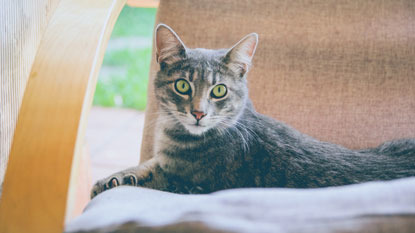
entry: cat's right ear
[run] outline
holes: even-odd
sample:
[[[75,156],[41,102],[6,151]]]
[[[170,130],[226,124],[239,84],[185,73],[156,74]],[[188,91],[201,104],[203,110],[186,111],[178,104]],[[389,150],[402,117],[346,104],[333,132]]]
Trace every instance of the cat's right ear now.
[[[160,64],[164,63],[167,64],[171,64],[186,57],[186,47],[175,32],[168,26],[164,24],[160,24],[156,27],[155,34],[156,56],[156,61]]]

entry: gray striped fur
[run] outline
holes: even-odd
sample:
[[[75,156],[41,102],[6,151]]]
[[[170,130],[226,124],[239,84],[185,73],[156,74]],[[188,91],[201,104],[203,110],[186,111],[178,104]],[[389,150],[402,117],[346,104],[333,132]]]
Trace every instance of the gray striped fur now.
[[[157,30],[157,46],[164,46],[162,40],[170,41],[166,47],[158,48],[158,60],[161,67],[154,81],[155,91],[160,111],[153,115],[158,116],[154,149],[154,158],[139,166],[115,174],[98,182],[91,193],[92,197],[105,190],[120,185],[135,185],[181,193],[207,193],[222,189],[248,187],[277,187],[308,188],[343,185],[378,180],[388,180],[415,175],[415,139],[402,139],[385,143],[376,148],[356,151],[338,145],[319,141],[298,131],[283,123],[256,112],[249,99],[246,78],[257,41],[257,34],[250,34],[231,49],[215,50],[186,48],[174,32],[168,26],[160,25]],[[188,95],[183,95],[175,91],[174,84],[176,79],[186,79],[190,84],[192,92]],[[229,89],[226,97],[218,100],[211,97],[210,93],[213,87],[219,84],[225,84]],[[190,113],[195,110],[202,111],[208,114],[198,122]]]

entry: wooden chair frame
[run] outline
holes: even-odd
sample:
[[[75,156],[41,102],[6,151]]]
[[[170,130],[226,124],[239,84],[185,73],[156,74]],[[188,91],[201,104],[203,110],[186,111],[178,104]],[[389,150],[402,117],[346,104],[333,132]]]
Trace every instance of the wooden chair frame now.
[[[80,154],[84,138],[86,123],[96,85],[97,77],[103,58],[106,46],[115,22],[126,0],[60,0],[50,20],[41,40],[31,71],[27,84],[17,123],[5,178],[2,197],[0,201],[0,232],[63,232],[65,215],[68,210],[67,206],[73,201],[73,193],[77,172],[77,162],[80,158]]]

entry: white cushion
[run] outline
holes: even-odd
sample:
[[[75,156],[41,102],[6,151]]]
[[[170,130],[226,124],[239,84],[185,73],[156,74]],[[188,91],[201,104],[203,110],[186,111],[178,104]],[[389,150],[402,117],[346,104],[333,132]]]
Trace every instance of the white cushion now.
[[[84,230],[98,229],[130,222],[134,222],[141,226],[161,226],[185,222],[201,222],[213,229],[229,231],[246,232],[293,232],[308,229],[334,229],[351,229],[357,227],[356,221],[349,221],[361,217],[367,216],[402,215],[415,214],[415,178],[407,178],[397,180],[381,182],[374,182],[337,187],[310,189],[262,188],[253,188],[226,190],[206,195],[181,195],[136,187],[122,186],[103,192],[91,201],[86,208],[83,214],[67,224],[66,231],[70,232]]]

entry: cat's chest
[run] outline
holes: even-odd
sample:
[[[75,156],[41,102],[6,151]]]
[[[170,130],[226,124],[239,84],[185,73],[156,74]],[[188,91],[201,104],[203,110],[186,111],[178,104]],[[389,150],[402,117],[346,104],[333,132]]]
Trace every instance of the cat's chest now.
[[[220,157],[216,155],[220,153],[213,143],[196,141],[190,142],[177,141],[168,136],[162,134],[157,137],[154,149],[155,156],[159,162],[161,168],[166,171],[177,174],[188,175],[194,176],[198,173],[204,173],[213,168],[215,164],[220,162]]]
[[[206,174],[212,173],[213,168],[210,164],[203,160],[196,157],[202,156],[204,154],[195,155],[194,154],[195,158],[191,159],[188,158],[189,155],[184,156],[187,152],[186,150],[182,150],[178,149],[174,151],[166,151],[172,149],[168,146],[164,145],[159,148],[162,150],[157,153],[157,160],[160,167],[166,174],[170,174],[180,180],[186,181],[186,183],[198,184],[204,182],[210,178]],[[161,149],[163,148],[168,148],[165,150]]]

